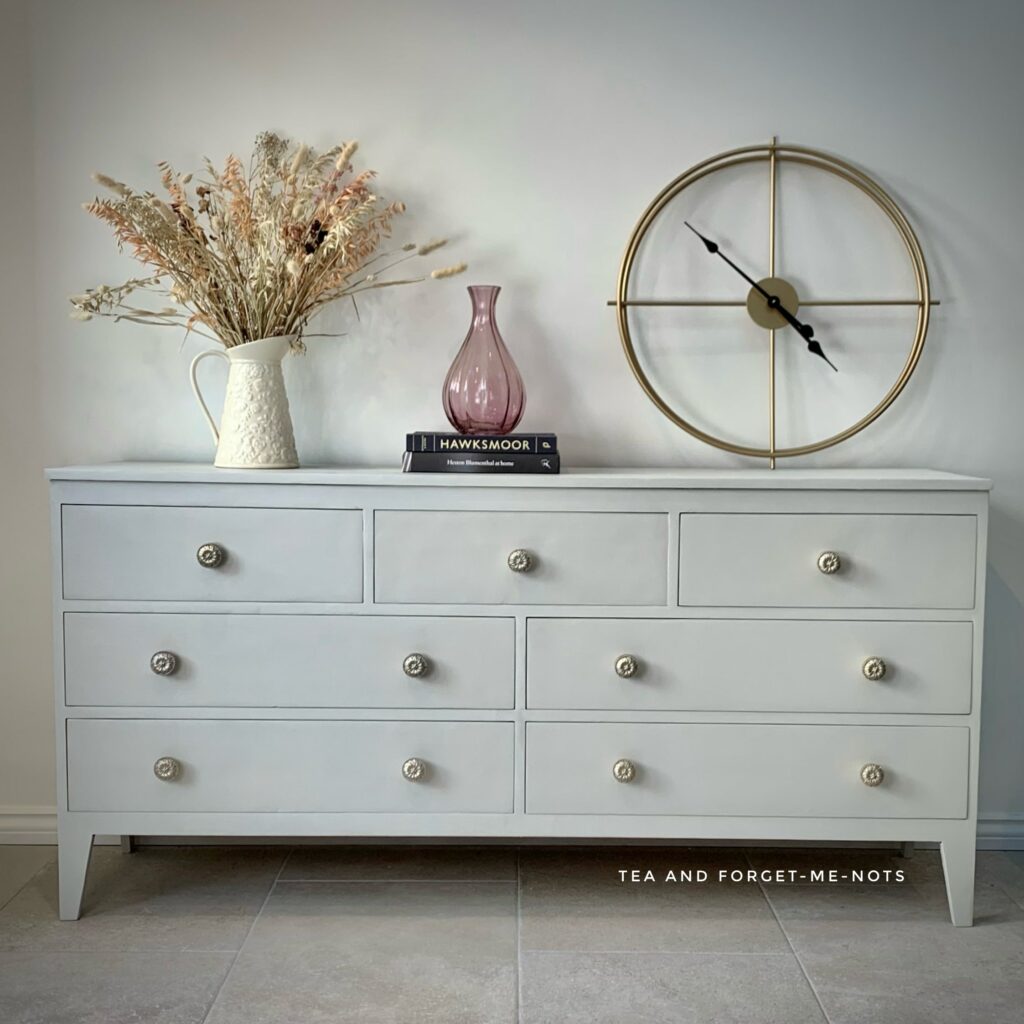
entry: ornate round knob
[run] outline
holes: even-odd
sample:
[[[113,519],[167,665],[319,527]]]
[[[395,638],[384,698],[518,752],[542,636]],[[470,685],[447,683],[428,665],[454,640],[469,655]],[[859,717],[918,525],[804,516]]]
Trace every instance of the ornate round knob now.
[[[817,565],[820,572],[827,575],[831,575],[839,572],[842,566],[840,555],[834,551],[829,550],[821,553],[817,560]]]
[[[420,653],[411,653],[403,660],[403,670],[406,675],[410,677],[417,678],[422,677],[428,674],[431,668],[431,664],[428,658],[424,655]]]
[[[182,770],[182,765],[176,758],[165,756],[157,759],[153,766],[153,771],[155,776],[162,781],[174,781],[180,777]]]
[[[638,658],[630,654],[625,654],[616,659],[615,666],[615,670],[617,675],[622,678],[631,678],[637,675],[640,665]]]
[[[624,783],[632,782],[635,779],[637,771],[636,766],[630,759],[620,759],[615,762],[612,769],[613,776],[618,781]]]
[[[197,549],[196,556],[198,563],[205,568],[218,568],[223,564],[226,558],[226,551],[219,544],[213,543],[205,543]]]
[[[426,765],[423,760],[414,757],[405,761],[402,766],[402,774],[407,780],[414,781],[419,781],[424,777],[426,770]]]
[[[172,675],[177,671],[178,665],[178,658],[173,652],[167,651],[157,651],[152,656],[150,660],[150,667],[152,672],[161,676],[168,676]]]
[[[883,680],[887,672],[887,664],[881,657],[873,656],[865,660],[862,667],[863,674],[868,680],[875,681]]]
[[[520,573],[525,573],[530,571],[534,565],[534,558],[528,550],[521,549],[514,549],[509,555],[507,561],[508,566],[513,572]]]
[[[863,766],[860,773],[861,780],[866,785],[870,787],[876,787],[882,784],[886,775],[881,765],[874,763],[868,763]]]

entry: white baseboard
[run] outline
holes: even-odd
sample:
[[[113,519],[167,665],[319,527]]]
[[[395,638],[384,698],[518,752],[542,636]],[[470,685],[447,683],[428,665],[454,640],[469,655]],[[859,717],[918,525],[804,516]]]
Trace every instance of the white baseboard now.
[[[8,807],[0,806],[0,845],[57,845],[57,816],[55,806],[44,807],[22,806]],[[121,837],[95,836],[94,845],[118,845]]]
[[[6,807],[0,806],[0,844],[11,845],[47,845],[56,843],[57,835],[57,821],[56,808],[52,806],[20,806]]]
[[[56,808],[51,806],[0,806],[0,845],[51,845],[57,842]],[[978,820],[977,846],[978,850],[1024,850],[1024,814],[1008,813],[997,817],[985,817]],[[248,844],[269,841],[249,837],[227,838],[173,837],[165,841],[155,837],[150,842],[170,842],[176,844]],[[96,837],[99,843],[117,842],[109,837]],[[297,843],[314,843],[314,838],[296,839]],[[776,845],[749,843],[727,843],[721,845]],[[338,839],[326,839],[321,842],[338,842]],[[421,844],[430,840],[416,840]]]
[[[977,839],[977,850],[1024,850],[1024,814],[1009,813],[1002,816],[980,818],[978,822]]]

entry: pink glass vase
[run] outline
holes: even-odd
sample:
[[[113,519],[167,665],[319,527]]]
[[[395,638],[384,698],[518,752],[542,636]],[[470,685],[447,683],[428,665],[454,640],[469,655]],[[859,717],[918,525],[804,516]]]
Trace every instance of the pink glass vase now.
[[[468,290],[473,305],[473,319],[467,336],[448,372],[443,387],[443,406],[448,419],[459,432],[467,434],[505,434],[513,430],[520,420],[525,407],[525,391],[520,374],[500,335],[495,319],[494,310],[500,286],[470,286]]]

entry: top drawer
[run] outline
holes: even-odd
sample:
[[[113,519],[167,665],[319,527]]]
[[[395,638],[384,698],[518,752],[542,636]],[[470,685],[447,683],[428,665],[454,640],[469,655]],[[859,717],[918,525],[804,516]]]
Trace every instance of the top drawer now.
[[[375,516],[375,600],[380,603],[642,605],[665,605],[667,600],[667,515],[641,513],[378,511]]]
[[[358,602],[362,600],[362,511],[346,510],[64,505],[61,510],[63,589],[65,599],[107,600],[321,602]],[[200,548],[213,552],[212,563],[221,555],[220,564],[201,564],[199,557]]]
[[[686,606],[708,606],[963,609],[975,606],[976,517],[972,515],[762,514],[684,514],[681,518],[679,604]]]

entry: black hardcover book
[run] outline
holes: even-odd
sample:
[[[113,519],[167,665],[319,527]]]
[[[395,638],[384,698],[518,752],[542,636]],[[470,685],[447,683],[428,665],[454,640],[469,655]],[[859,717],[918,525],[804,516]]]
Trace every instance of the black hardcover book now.
[[[558,474],[560,470],[560,458],[558,454],[545,455],[529,454],[495,454],[471,452],[405,452],[403,459],[403,472],[528,474]]]
[[[530,434],[526,433],[501,435],[467,435],[451,432],[416,432],[407,434],[406,451],[421,453],[448,452],[462,452],[508,454],[557,454],[557,436],[552,433]]]

